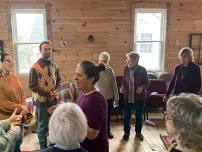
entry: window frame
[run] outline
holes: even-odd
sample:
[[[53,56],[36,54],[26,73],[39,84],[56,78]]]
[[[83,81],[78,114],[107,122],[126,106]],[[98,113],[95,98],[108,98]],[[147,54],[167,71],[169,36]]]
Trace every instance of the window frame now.
[[[160,43],[160,54],[159,58],[160,62],[159,69],[153,69],[151,68],[146,70],[153,71],[163,71],[164,69],[165,53],[166,37],[166,31],[167,13],[167,9],[165,8],[134,8],[133,15],[134,15],[133,26],[134,30],[133,37],[133,50],[136,50],[136,43]],[[136,35],[137,19],[137,13],[162,13],[161,27],[160,31],[161,35],[160,34],[160,39],[159,41],[155,40],[153,41],[143,41],[137,40],[136,42]],[[140,55],[141,57],[141,54]]]
[[[15,62],[16,63],[15,66],[16,73],[20,75],[27,75],[30,73],[20,73],[19,67],[18,52],[17,47],[18,45],[29,44],[39,44],[41,43],[28,42],[30,43],[26,42],[17,42],[17,27],[16,14],[18,13],[35,14],[43,14],[43,24],[44,36],[44,40],[47,40],[48,39],[48,35],[47,30],[48,29],[47,25],[47,21],[46,17],[47,19],[46,9],[11,9],[11,22],[12,34],[13,50],[14,50]]]

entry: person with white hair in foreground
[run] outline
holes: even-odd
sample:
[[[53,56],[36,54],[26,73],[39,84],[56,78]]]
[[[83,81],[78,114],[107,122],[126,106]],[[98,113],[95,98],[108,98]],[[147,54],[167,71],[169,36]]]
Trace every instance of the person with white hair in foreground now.
[[[166,118],[165,116],[167,130],[169,134],[174,136],[176,141],[176,143],[174,143],[169,151],[170,152],[202,152],[202,98],[196,95],[192,94],[187,94],[183,93],[178,96],[175,96],[168,99],[167,105],[167,109]]]
[[[78,105],[77,105],[73,103],[63,103],[55,109],[50,119],[49,126],[49,138],[51,142],[51,143],[55,143],[55,145],[44,150],[41,152],[87,152],[85,149],[81,148],[80,143],[83,141],[87,134],[87,121],[85,116],[83,112]]]

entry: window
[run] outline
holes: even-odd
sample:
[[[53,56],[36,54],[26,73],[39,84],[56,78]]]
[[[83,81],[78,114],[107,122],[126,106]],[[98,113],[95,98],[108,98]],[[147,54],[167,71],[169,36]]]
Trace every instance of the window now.
[[[148,70],[153,70],[158,71],[163,69],[163,61],[165,45],[165,36],[166,16],[166,9],[136,9],[135,11],[134,38],[134,50],[138,52],[140,55],[140,59],[139,64],[143,66]]]
[[[14,47],[15,51],[16,63],[16,69],[19,74],[24,74],[29,73],[29,71],[31,67],[37,60],[40,56],[39,47],[39,45],[42,41],[47,40],[46,16],[46,13],[44,9],[25,10],[21,9],[13,9],[11,13],[12,15],[12,31]]]
[[[136,49],[139,50],[139,53],[142,53],[140,54],[145,53],[152,53],[152,43],[143,43],[141,44],[137,44],[137,45]],[[141,35],[140,40],[143,41],[151,41],[152,39],[152,33],[141,33]]]

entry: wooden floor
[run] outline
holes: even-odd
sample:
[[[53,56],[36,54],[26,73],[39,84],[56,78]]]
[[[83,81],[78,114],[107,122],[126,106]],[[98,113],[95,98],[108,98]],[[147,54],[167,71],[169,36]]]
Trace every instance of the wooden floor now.
[[[129,139],[127,142],[122,140],[123,133],[123,124],[121,118],[116,119],[116,117],[113,117],[111,128],[114,138],[110,140],[109,141],[109,146],[110,152],[164,152],[166,151],[160,138],[160,134],[166,134],[164,122],[162,118],[162,114],[158,113],[151,113],[153,114],[149,114],[151,120],[156,123],[156,126],[154,127],[149,126],[144,124],[143,126],[142,133],[144,137],[144,141],[141,141],[135,138],[134,118],[132,118],[131,123],[132,121],[131,134]],[[32,151],[36,152],[36,150],[39,150],[39,146],[38,141],[37,134],[31,134],[33,133],[26,135],[23,140],[23,144],[21,145],[22,151]]]
[[[123,124],[121,120],[119,118],[118,122],[116,119],[112,121],[111,129],[114,136],[114,138],[110,140],[109,141],[110,152],[166,152],[166,149],[163,144],[160,138],[160,134],[166,134],[166,131],[164,122],[162,118],[162,115],[158,113],[159,114],[153,114],[149,117],[153,120],[152,121],[156,123],[156,126],[154,127],[149,126],[144,124],[143,126],[142,133],[144,137],[144,141],[140,141],[139,139],[135,138],[135,132],[134,123],[134,119],[132,119],[132,128],[129,140],[127,141],[123,141],[122,138],[124,132],[123,131]]]

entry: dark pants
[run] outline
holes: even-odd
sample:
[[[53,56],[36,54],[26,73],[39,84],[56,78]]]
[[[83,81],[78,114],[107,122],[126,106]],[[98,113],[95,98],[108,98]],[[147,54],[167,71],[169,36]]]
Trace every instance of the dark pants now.
[[[131,113],[133,108],[135,108],[135,114],[136,120],[135,129],[136,133],[141,133],[142,127],[142,117],[144,110],[144,106],[145,102],[143,101],[135,101],[135,103],[128,103],[128,101],[125,101],[124,104],[124,131],[126,134],[130,134],[130,129],[131,129],[130,125]]]
[[[108,106],[108,133],[110,133],[110,125],[111,115],[113,108],[113,99],[109,99],[107,100]]]
[[[48,112],[48,109],[54,104],[46,102],[48,103],[38,103],[36,104],[37,120],[37,129],[39,142],[41,149],[47,147],[47,138],[48,130],[48,126],[50,115]]]

